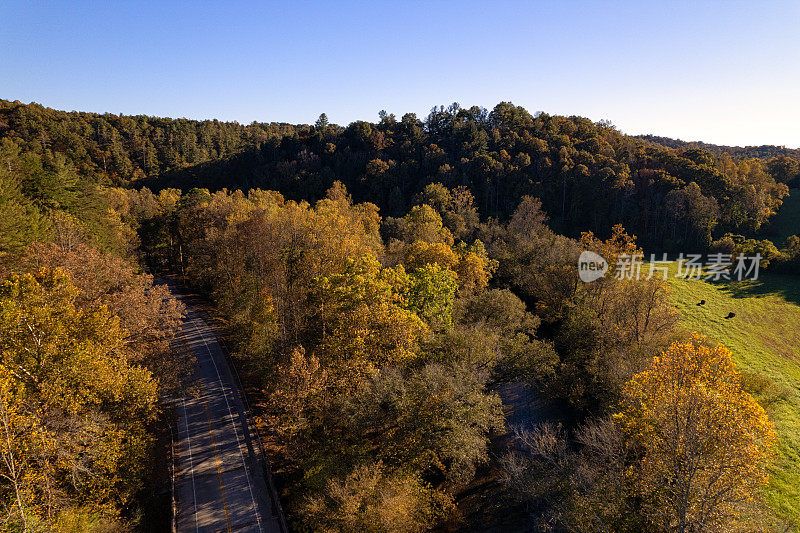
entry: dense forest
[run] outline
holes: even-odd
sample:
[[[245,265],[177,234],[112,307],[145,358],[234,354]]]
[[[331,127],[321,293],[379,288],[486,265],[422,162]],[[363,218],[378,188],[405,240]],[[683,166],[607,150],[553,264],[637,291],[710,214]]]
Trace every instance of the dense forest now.
[[[170,357],[169,343],[178,329],[183,308],[145,270],[174,274],[206,294],[229,327],[237,363],[259,395],[255,407],[280,480],[281,497],[292,528],[299,531],[416,531],[500,527],[564,531],[771,531],[798,518],[771,509],[760,496],[776,452],[776,435],[766,410],[753,398],[725,347],[681,327],[662,280],[605,278],[586,285],[577,278],[578,255],[592,249],[610,261],[637,253],[724,250],[732,254],[762,253],[771,268],[798,272],[800,237],[773,244],[764,231],[800,177],[797,153],[777,148],[727,152],[626,136],[607,123],[530,112],[509,103],[484,108],[437,107],[423,120],[381,112],[378,123],[329,124],[324,114],[314,125],[250,124],[55,111],[41,106],[0,102],[0,343],[0,468],[4,529],[69,531],[147,529],[148,469],[166,418],[161,401],[189,364]],[[559,415],[510,436],[514,443],[494,454],[499,435],[509,436],[501,388],[510,383],[527,386]],[[491,471],[500,525],[474,522],[463,502],[479,471]]]
[[[157,446],[158,433],[165,423],[159,400],[185,370],[186,365],[171,356],[170,341],[180,325],[182,307],[164,285],[154,285],[152,276],[143,273],[137,258],[138,236],[109,206],[106,196],[110,192],[74,170],[73,162],[61,154],[43,156],[4,137],[0,142],[0,268],[3,281],[0,285],[0,458],[3,531],[123,531],[137,521],[145,528],[149,525],[141,519],[153,493],[153,458],[162,453]]]
[[[344,128],[329,124],[324,113],[314,126],[254,123],[248,126],[228,123],[60,112],[37,106],[2,101],[0,107],[0,136],[14,140],[21,150],[46,155],[63,154],[81,174],[116,184],[160,190],[164,188],[261,189],[277,190],[292,200],[318,201],[336,180],[344,184],[357,202],[368,201],[378,206],[385,215],[399,216],[413,206],[413,200],[428,183],[443,183],[447,188],[468,187],[483,217],[508,218],[523,195],[539,197],[554,229],[573,238],[588,230],[606,236],[617,222],[622,224],[650,250],[701,250],[726,233],[754,236],[780,206],[789,185],[796,185],[800,176],[797,153],[787,149],[741,150],[731,153],[692,147],[668,148],[657,143],[623,135],[608,123],[595,123],[580,117],[537,115],[505,102],[488,111],[482,107],[462,108],[457,104],[433,109],[423,121],[410,113],[399,119],[382,111],[378,123],[356,122]]]

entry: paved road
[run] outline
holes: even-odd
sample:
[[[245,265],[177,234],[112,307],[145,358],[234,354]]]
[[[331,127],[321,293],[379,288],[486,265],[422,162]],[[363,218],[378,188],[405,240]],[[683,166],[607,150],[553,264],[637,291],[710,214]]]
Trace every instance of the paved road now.
[[[174,401],[178,417],[178,433],[175,445],[175,478],[176,524],[178,532],[281,532],[276,510],[270,497],[264,469],[260,460],[238,391],[220,346],[212,330],[196,312],[188,308],[183,325],[181,346],[185,356],[193,355],[197,361],[195,374],[189,379],[183,396]]]

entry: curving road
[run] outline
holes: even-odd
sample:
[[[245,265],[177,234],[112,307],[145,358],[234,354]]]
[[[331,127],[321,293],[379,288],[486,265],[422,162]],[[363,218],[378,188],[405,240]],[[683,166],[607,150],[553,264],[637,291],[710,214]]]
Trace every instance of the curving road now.
[[[182,327],[181,357],[195,356],[197,362],[194,376],[189,379],[183,396],[175,400],[178,431],[174,445],[175,465],[175,526],[178,532],[282,532],[278,509],[269,490],[267,475],[248,423],[245,409],[221,348],[211,328],[187,303],[187,314]]]

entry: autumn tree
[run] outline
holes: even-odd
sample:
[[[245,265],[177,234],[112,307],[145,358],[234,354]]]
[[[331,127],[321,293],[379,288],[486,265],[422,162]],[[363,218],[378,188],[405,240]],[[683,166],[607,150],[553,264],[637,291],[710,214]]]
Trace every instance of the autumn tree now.
[[[453,237],[451,233],[443,224],[442,217],[430,206],[424,204],[413,207],[409,213],[402,219],[401,230],[401,235],[406,242],[412,242],[419,240],[429,243],[444,243],[449,245],[453,245]]]
[[[352,394],[344,398],[339,416],[345,432],[351,436],[369,432],[374,435],[377,444],[376,455],[388,465],[416,472],[439,473],[455,486],[462,486],[471,479],[476,467],[488,460],[489,432],[503,427],[500,399],[496,394],[486,391],[484,383],[467,367],[455,365],[428,364],[419,369],[405,372],[399,369],[388,369],[366,381]]]
[[[539,200],[531,197],[523,197],[508,223],[496,230],[496,235],[487,235],[493,241],[494,255],[499,262],[498,277],[522,296],[535,300],[537,314],[549,321],[560,320],[571,306],[571,300],[580,286],[575,269],[581,249],[574,240],[555,234],[545,224],[547,217]],[[486,228],[487,234],[491,228]]]
[[[295,437],[313,425],[324,407],[328,373],[313,354],[307,355],[302,347],[297,347],[292,352],[288,363],[279,366],[275,380],[269,394],[269,407],[273,417],[272,427],[285,436],[288,443],[293,445]]]
[[[468,235],[475,230],[479,222],[478,212],[474,204],[473,194],[463,185],[450,190],[441,183],[433,183],[427,185],[417,197],[417,204],[423,204],[431,206],[442,217],[443,223],[451,232],[455,238],[465,240]]]
[[[382,268],[375,258],[368,257],[352,260],[343,273],[317,278],[315,296],[318,307],[316,328],[320,335],[320,344],[317,352],[323,365],[332,371],[331,377],[339,387],[350,389],[357,385],[361,378],[369,376],[383,365],[400,363],[416,358],[419,342],[428,329],[420,317],[408,308],[405,293],[411,282],[403,269]],[[423,286],[418,291],[419,306],[425,306],[426,298],[438,299],[437,292],[422,294]],[[435,302],[431,312],[440,310],[442,302]]]
[[[103,306],[112,314],[118,317],[125,332],[125,348],[131,361],[146,366],[158,376],[163,385],[175,385],[180,375],[187,370],[171,356],[170,343],[179,328],[184,306],[172,296],[167,284],[155,284],[152,276],[138,273],[130,263],[113,255],[101,252],[83,243],[77,243],[69,248],[52,243],[36,243],[27,249],[16,270],[34,272],[42,268],[53,269],[62,268],[69,274],[71,282],[78,290],[73,304],[86,312],[91,312]]]
[[[125,348],[125,333],[118,320],[103,307],[89,311],[76,308],[75,301],[78,292],[63,270],[42,269],[35,273],[12,277],[0,286],[0,364],[6,370],[5,379],[12,381],[4,406],[12,426],[21,406],[25,406],[26,420],[42,429],[33,429],[54,440],[54,446],[46,448],[49,453],[39,458],[36,481],[30,489],[42,504],[41,516],[48,518],[72,507],[86,506],[94,512],[114,516],[119,502],[129,501],[138,486],[150,440],[146,425],[155,415],[157,388],[150,372],[129,362]]]
[[[357,467],[348,475],[330,480],[324,492],[309,497],[303,508],[304,522],[313,530],[322,532],[379,533],[421,532],[427,530],[454,507],[451,498],[444,492],[434,489],[415,476],[401,471],[391,471],[380,462]]]
[[[36,406],[27,401],[21,392],[19,380],[4,366],[0,366],[0,477],[9,488],[11,503],[4,523],[18,525],[24,533],[36,528],[41,514],[46,511],[48,494],[43,494],[40,488],[46,484],[46,478],[52,475],[52,466],[40,460],[51,455],[54,442],[42,425],[37,413],[31,410]]]
[[[673,344],[654,360],[651,368],[634,376],[624,389],[624,404],[615,419],[624,430],[630,445],[641,458],[629,472],[636,492],[642,498],[644,512],[656,530],[690,532],[722,528],[736,517],[737,507],[753,499],[758,489],[768,481],[770,461],[775,451],[776,438],[773,426],[763,408],[744,390],[728,349],[721,345],[712,346],[703,335],[694,334],[688,342]]]
[[[602,414],[619,400],[624,385],[633,375],[647,367],[652,354],[664,349],[675,338],[678,315],[670,302],[667,283],[655,273],[651,278],[648,272],[642,272],[640,276],[616,276],[611,273],[591,283],[580,283],[567,301],[568,307],[554,340],[561,359],[559,375],[550,385],[550,389],[558,396],[568,399],[577,412],[583,414]],[[601,240],[590,233],[585,233],[580,240],[580,248],[600,253],[613,269],[621,258],[628,257],[628,261],[642,254],[634,238],[618,225],[607,240]],[[575,262],[572,275],[577,278]]]
[[[437,361],[471,366],[477,375],[499,380],[517,380],[522,379],[538,386],[552,379],[558,360],[551,342],[540,339],[537,334],[541,319],[529,312],[524,303],[512,291],[491,289],[457,299],[455,303],[453,328],[439,335],[427,345],[428,357]]]

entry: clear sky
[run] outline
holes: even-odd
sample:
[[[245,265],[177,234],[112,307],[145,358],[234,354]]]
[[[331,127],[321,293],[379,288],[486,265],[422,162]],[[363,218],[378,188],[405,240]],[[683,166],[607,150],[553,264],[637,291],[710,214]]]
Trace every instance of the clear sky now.
[[[645,133],[734,145],[776,144],[800,148],[800,2],[621,2],[609,1],[491,2],[331,2],[169,2],[165,0],[117,2],[34,2],[2,0],[0,4],[0,98],[40,103],[58,109],[227,120],[311,123],[324,111],[333,123],[345,124],[358,119],[375,121],[381,108],[398,116],[411,111],[424,118],[432,106],[454,102],[491,108],[503,99],[536,111],[611,120],[623,133]]]

